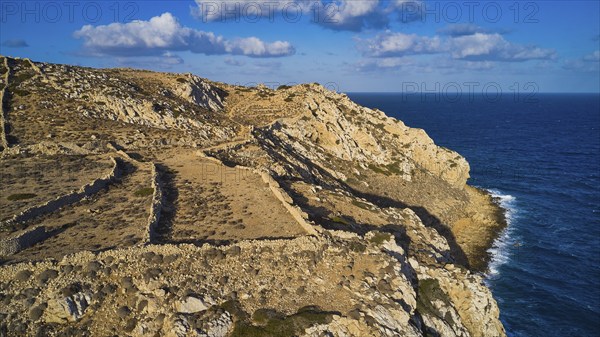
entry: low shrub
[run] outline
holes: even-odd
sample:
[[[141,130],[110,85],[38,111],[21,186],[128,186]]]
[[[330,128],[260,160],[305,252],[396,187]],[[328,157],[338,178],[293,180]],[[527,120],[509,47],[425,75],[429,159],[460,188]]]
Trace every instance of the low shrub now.
[[[148,188],[142,188],[135,191],[134,195],[139,197],[143,197],[152,195],[154,193],[154,189],[150,187],[146,187]]]
[[[37,196],[36,194],[32,193],[21,193],[17,194],[13,194],[7,197],[7,200],[12,201],[24,200],[33,198]]]

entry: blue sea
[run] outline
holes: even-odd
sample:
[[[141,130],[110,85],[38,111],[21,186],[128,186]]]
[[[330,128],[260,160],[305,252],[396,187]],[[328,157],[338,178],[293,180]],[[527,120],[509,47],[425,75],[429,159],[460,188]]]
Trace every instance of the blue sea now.
[[[493,100],[487,97],[463,95],[460,99],[451,101],[442,97],[401,94],[350,93],[349,97],[361,105],[382,110],[388,115],[404,121],[408,126],[422,128],[439,144],[461,153],[471,164],[471,184],[488,190],[498,197],[507,214],[509,225],[490,251],[494,255],[486,279],[501,309],[501,319],[510,337],[543,337],[600,336],[600,94],[539,94],[527,97],[504,96]]]

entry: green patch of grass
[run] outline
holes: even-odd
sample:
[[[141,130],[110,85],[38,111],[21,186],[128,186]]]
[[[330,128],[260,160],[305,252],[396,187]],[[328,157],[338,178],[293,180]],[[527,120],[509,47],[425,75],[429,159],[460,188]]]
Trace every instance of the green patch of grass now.
[[[343,225],[348,225],[350,224],[347,220],[342,217],[338,216],[331,216],[329,219],[334,222],[336,223],[345,224]]]
[[[176,81],[180,83],[187,83],[188,81],[184,78],[180,78],[182,77],[176,79]]]
[[[387,175],[389,176],[390,174],[388,171],[382,168],[381,167],[374,164],[370,164],[369,163],[368,168],[377,173]]]
[[[252,316],[252,320],[261,325],[254,325],[247,320],[243,320],[237,319],[233,330],[230,335],[232,337],[288,337],[300,335],[305,329],[318,324],[325,324],[331,322],[332,318],[332,314],[321,310],[318,307],[312,306],[301,308],[296,314],[287,316],[270,309],[258,309]]]
[[[13,81],[13,82],[20,83],[26,80],[31,78],[32,76],[32,74],[26,73],[19,73],[19,74],[14,76]]]
[[[7,200],[12,201],[16,201],[30,199],[36,197],[37,195],[33,193],[20,193],[16,194],[13,194],[7,197]]]
[[[353,205],[363,209],[368,210],[370,209],[370,205],[366,203],[362,202],[358,200],[352,200],[352,203]]]
[[[234,300],[230,300],[221,304],[220,306],[223,310],[227,311],[232,315],[239,321],[243,321],[248,319],[248,316],[245,311],[241,308],[240,303]]]
[[[360,183],[359,180],[356,179],[352,177],[350,177],[346,179],[346,183],[351,186],[355,186],[359,184]]]
[[[276,89],[279,90],[283,90],[291,88],[291,86],[285,85],[281,85]]]
[[[399,167],[399,163],[397,162],[396,162],[386,165],[386,168],[390,173],[398,175],[402,175],[405,173]]]
[[[366,250],[366,245],[360,242],[356,241],[353,241],[348,244],[348,248],[352,251],[359,253],[364,253]]]
[[[437,279],[424,279],[419,281],[418,285],[417,302],[417,311],[422,314],[426,314],[438,317],[441,319],[446,320],[447,317],[440,317],[438,311],[432,303],[436,301],[441,301],[446,304],[452,303],[447,294],[442,290]],[[447,323],[453,324],[453,322],[449,322]]]
[[[151,195],[154,193],[154,189],[150,187],[146,187],[148,188],[142,188],[135,191],[134,195],[138,197],[143,197]]]
[[[15,89],[10,90],[14,95],[21,96],[26,96],[30,95],[30,92],[27,90],[17,88],[13,88]]]
[[[376,232],[369,240],[369,242],[374,244],[376,245],[380,245],[387,241],[389,241],[392,237],[392,235],[388,233]]]
[[[257,309],[252,315],[252,321],[257,324],[263,326],[268,324],[270,320],[277,319],[281,319],[285,317],[285,316],[272,309]]]

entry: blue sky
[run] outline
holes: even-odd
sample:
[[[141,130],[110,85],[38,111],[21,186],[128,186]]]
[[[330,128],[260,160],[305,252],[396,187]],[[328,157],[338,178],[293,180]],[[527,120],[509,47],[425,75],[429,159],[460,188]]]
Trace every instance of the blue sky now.
[[[441,91],[522,93],[543,92],[600,92],[600,1],[447,1],[367,0],[190,0],[186,1],[52,1],[0,1],[0,53],[9,56],[28,57],[34,60],[97,67],[131,67],[173,72],[190,72],[213,80],[243,84],[265,83],[269,85],[310,82],[318,82],[338,91],[353,92]]]

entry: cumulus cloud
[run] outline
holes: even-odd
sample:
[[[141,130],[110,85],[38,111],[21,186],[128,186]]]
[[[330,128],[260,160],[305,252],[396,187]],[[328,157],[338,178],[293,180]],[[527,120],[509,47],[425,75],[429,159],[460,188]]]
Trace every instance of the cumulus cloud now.
[[[585,61],[596,62],[600,62],[600,50],[597,50],[592,53],[583,57],[584,62]]]
[[[10,40],[5,40],[2,44],[2,46],[12,48],[22,48],[27,47],[29,46],[25,40],[21,39],[8,39]]]
[[[318,2],[319,7],[312,10],[319,11],[320,16],[317,23],[327,28],[337,30],[360,31],[365,28],[381,28],[386,27],[389,23],[387,16],[379,5],[379,0],[364,0],[360,1],[344,0],[337,4],[332,5]]]
[[[491,34],[475,33],[476,34],[462,36],[451,38],[448,42],[450,54],[455,58],[459,59],[480,60],[511,61],[522,61],[538,59],[550,59],[555,57],[555,51],[550,49],[545,49],[534,46],[527,46],[511,43],[498,33]]]
[[[196,5],[191,10],[193,16],[205,22],[221,21],[232,22],[255,22],[261,20],[279,20],[292,23],[298,22],[302,17],[311,22],[333,30],[360,31],[367,28],[379,29],[388,27],[391,19],[395,16],[400,20],[406,22],[413,21],[421,17],[421,1],[414,0],[410,1],[402,0],[387,1],[373,0],[254,0],[195,0]]]
[[[116,57],[115,59],[117,63],[121,66],[137,68],[158,68],[167,70],[171,69],[175,66],[180,65],[184,63],[183,59],[177,55],[170,52],[166,52],[161,55],[153,56],[144,56],[132,58],[130,57]]]
[[[362,60],[354,65],[356,71],[363,72],[367,72],[383,70],[395,70],[414,65],[414,61],[405,57],[388,57],[386,58],[382,58]]]
[[[242,55],[253,57],[278,57],[292,55],[295,51],[292,45],[285,41],[265,42],[255,37],[233,39],[229,40],[210,32],[201,31],[181,26],[177,19],[170,13],[166,12],[147,21],[138,20],[127,23],[115,23],[97,26],[85,25],[74,33],[74,38],[84,39],[84,47],[87,52],[93,55],[139,56],[150,55],[159,55],[167,51],[189,51],[209,55],[223,54]]]
[[[471,61],[459,60],[444,56],[440,56],[430,60],[420,60],[415,58],[403,57],[390,57],[363,59],[353,65],[353,71],[364,72],[373,72],[384,73],[397,71],[417,73],[434,73],[451,74],[462,73],[466,71],[486,71],[495,67],[498,63],[491,61]]]
[[[600,72],[600,49],[593,52],[578,59],[569,59],[564,61],[562,68],[566,70],[580,72]]]
[[[461,24],[450,24],[443,28],[437,30],[437,34],[446,35],[454,37],[461,36],[472,35],[478,33],[486,33],[489,31],[482,27],[472,24]]]
[[[410,34],[386,32],[386,33],[377,35],[375,38],[367,40],[359,40],[360,47],[365,55],[376,57],[387,57],[420,54],[430,54],[442,52],[443,48],[441,39],[437,36],[433,37],[419,36],[415,34]]]
[[[384,57],[427,54],[446,54],[455,59],[474,61],[493,61],[516,62],[539,59],[537,60],[551,59],[555,58],[555,51],[534,46],[528,46],[511,43],[498,33],[475,33],[468,35],[451,36],[444,38],[437,36],[430,37],[413,34],[387,32],[366,40],[359,40],[358,48],[362,51],[364,56],[373,57]]]

